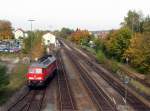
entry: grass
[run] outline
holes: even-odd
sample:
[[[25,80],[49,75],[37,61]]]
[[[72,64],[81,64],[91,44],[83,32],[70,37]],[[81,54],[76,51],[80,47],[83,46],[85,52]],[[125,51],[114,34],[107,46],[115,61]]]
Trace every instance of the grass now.
[[[145,86],[139,82],[134,80],[133,81],[132,79],[130,83],[135,87],[137,87],[135,88],[139,90],[139,92],[144,93],[149,96],[150,96],[150,88]]]
[[[0,57],[6,57],[13,58],[17,57],[22,58],[28,55],[21,52],[15,53],[4,52],[0,52]]]
[[[25,74],[27,71],[27,65],[21,64],[19,62],[19,65],[18,63],[12,72],[9,76],[9,84],[4,87],[0,89],[0,103],[1,105],[7,101],[10,97],[11,95],[12,97],[13,93],[20,89],[24,84],[26,79],[25,78]]]
[[[102,64],[105,63],[106,59],[105,55],[104,54],[100,49],[96,54],[96,59],[97,57],[98,62]]]
[[[94,49],[87,46],[82,46],[84,45],[80,46],[84,49],[85,49],[93,54],[97,54],[96,53]]]

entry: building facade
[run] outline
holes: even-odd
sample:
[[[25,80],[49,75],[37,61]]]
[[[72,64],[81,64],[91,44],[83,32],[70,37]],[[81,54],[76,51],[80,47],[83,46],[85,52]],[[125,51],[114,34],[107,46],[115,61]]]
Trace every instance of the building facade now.
[[[43,35],[42,38],[43,44],[46,46],[52,45],[56,46],[56,38],[53,34],[49,33],[47,33]]]

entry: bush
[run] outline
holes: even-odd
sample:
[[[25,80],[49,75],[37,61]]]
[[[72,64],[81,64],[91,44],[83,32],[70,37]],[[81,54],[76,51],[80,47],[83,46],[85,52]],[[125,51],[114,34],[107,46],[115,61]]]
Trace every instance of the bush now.
[[[9,81],[8,75],[6,73],[6,67],[1,65],[0,66],[0,90],[2,90],[4,86],[8,85]]]
[[[119,67],[116,61],[112,61],[111,65],[111,69],[115,74],[119,69]]]
[[[96,57],[99,63],[101,63],[101,64],[105,62],[106,59],[104,53],[100,50],[96,53]]]
[[[8,101],[11,96],[24,85],[26,80],[25,75],[25,74],[27,71],[27,65],[21,64],[17,64],[12,71],[10,75],[9,73],[9,78],[12,78],[8,80],[8,75],[6,73],[6,67],[0,67],[0,105],[4,104],[7,100]],[[1,83],[3,83],[2,87],[1,84]],[[2,78],[3,76],[3,80]]]

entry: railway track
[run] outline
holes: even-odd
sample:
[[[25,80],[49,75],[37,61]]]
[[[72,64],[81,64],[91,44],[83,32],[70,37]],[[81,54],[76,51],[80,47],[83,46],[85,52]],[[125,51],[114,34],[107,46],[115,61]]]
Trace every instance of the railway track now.
[[[147,87],[150,87],[150,83],[146,81],[144,81],[146,80],[139,77],[135,76],[135,74],[126,70],[122,68],[120,69],[123,70],[125,72],[126,72],[127,75],[137,81],[138,81]],[[84,53],[85,53],[90,57],[91,57],[92,60],[96,62],[97,62],[96,58],[97,57],[93,55],[85,49],[82,49]]]
[[[11,108],[10,106],[7,111],[41,111],[42,105],[43,100],[45,96],[46,89],[42,89],[44,90],[30,90],[23,96],[18,99],[18,101],[16,101],[12,106],[11,104]],[[37,98],[38,95],[38,100]]]
[[[75,64],[78,69],[80,73],[80,77],[88,91],[90,96],[92,100],[95,104],[98,111],[117,111],[117,108],[116,110],[115,106],[110,99],[105,93],[97,84],[89,75],[88,71],[87,71],[84,69],[82,67],[77,61],[79,61],[79,59],[74,55],[70,53],[69,53],[66,52],[68,56],[69,55],[69,56],[73,63]]]
[[[74,50],[74,47],[73,49],[70,45],[70,47],[72,50],[71,54],[72,53],[78,54],[77,55],[80,59],[85,60],[83,61],[87,64],[98,74],[106,81],[116,90],[124,97],[125,95],[125,86],[120,83],[116,78],[112,77],[112,75],[106,73],[105,71],[98,67],[98,65],[94,62],[89,60],[81,54],[78,52]],[[143,103],[143,101],[141,101],[138,97],[134,95],[131,91],[127,90],[127,103],[129,103],[135,110],[140,111],[150,111],[150,105]],[[69,46],[68,43],[67,45]],[[67,51],[69,51],[68,49]]]
[[[113,88],[119,92],[122,96],[123,98],[125,95],[125,86],[117,80],[111,76],[107,74],[102,70],[98,67],[98,65],[93,62],[90,61],[84,58],[82,57],[84,56],[81,57],[82,56],[78,54],[79,58],[80,57],[91,67],[92,67],[93,70],[98,74],[106,81],[108,82],[106,83],[109,83]],[[126,94],[127,98],[127,101],[135,110],[140,111],[148,111],[150,110],[150,106],[149,106],[145,104],[140,100],[131,92],[128,90],[127,91],[127,96]]]
[[[69,84],[68,78],[64,67],[64,64],[61,58],[60,53],[57,54],[58,60],[58,66],[57,64],[58,68],[57,67],[58,71],[57,81],[58,85],[58,107],[60,111],[73,111],[77,110],[76,105],[73,94],[71,88]]]

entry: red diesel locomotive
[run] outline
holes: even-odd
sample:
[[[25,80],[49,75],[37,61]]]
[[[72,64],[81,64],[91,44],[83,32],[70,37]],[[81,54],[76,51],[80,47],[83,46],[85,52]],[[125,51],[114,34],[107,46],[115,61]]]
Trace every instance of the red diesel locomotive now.
[[[29,66],[27,75],[26,76],[28,80],[28,84],[29,88],[31,86],[44,85],[44,84],[48,78],[53,76],[53,73],[57,68],[56,58],[52,55],[47,55],[43,57],[36,62],[33,63]]]

